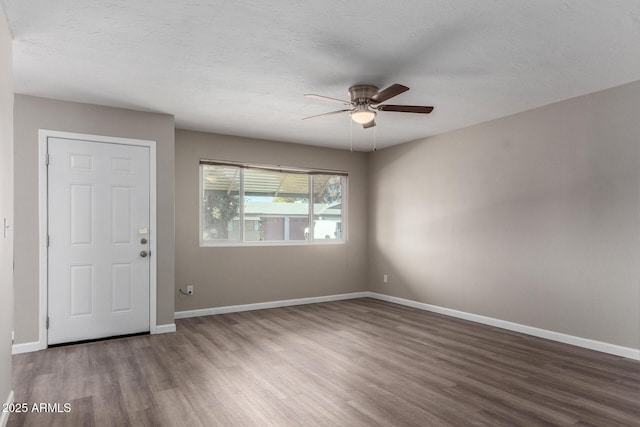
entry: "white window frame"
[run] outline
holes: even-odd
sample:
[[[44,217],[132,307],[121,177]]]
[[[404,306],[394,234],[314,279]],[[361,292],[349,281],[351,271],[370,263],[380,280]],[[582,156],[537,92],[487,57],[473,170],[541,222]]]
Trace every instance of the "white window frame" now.
[[[348,175],[345,171],[317,170],[304,169],[278,166],[246,164],[236,162],[207,160],[201,159],[199,165],[199,191],[198,195],[199,239],[199,247],[206,247],[271,246],[297,246],[320,245],[344,245],[348,239],[347,209],[348,193]],[[244,169],[257,169],[270,170],[276,172],[293,172],[307,175],[309,179],[309,227],[311,231],[309,240],[257,241],[245,241],[245,221],[244,202],[245,198],[244,187]],[[232,167],[238,167],[240,171],[239,193],[241,201],[239,208],[239,232],[240,238],[236,240],[204,240],[203,232],[204,170],[205,165],[214,165]],[[341,176],[341,239],[315,239],[313,235],[314,220],[313,185],[313,175],[336,175]]]

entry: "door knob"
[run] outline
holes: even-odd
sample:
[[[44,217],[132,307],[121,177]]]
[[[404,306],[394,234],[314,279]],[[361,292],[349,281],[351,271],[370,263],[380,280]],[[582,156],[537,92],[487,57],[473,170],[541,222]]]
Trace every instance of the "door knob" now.
[[[143,251],[140,252],[140,256],[144,258],[145,257],[147,257],[148,253],[148,252],[143,250]]]

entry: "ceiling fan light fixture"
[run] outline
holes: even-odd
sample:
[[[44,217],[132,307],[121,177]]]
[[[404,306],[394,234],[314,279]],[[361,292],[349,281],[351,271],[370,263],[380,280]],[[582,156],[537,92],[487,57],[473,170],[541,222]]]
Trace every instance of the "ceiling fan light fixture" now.
[[[395,83],[383,90],[378,90],[377,86],[369,85],[355,85],[350,87],[348,91],[350,97],[350,101],[314,94],[304,94],[305,97],[339,104],[350,107],[340,110],[315,115],[303,118],[303,120],[332,115],[348,112],[353,122],[362,125],[364,129],[369,129],[376,126],[375,120],[378,111],[383,111],[420,114],[427,114],[431,113],[434,107],[430,106],[398,105],[385,104],[386,101],[409,90],[407,86]]]
[[[365,107],[363,108],[359,108],[352,112],[350,114],[353,121],[359,124],[365,124],[370,122],[376,118],[376,112],[368,109]]]

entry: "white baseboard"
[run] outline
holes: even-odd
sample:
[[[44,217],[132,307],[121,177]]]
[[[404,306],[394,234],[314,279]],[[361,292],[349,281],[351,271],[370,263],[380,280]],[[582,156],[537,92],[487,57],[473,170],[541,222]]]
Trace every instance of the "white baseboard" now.
[[[155,329],[155,331],[151,333],[153,334],[160,334],[176,332],[176,327],[175,323],[171,323],[173,324],[157,325]]]
[[[220,314],[266,309],[307,304],[335,301],[359,298],[363,298],[369,296],[369,292],[354,292],[356,293],[338,294],[334,295],[293,299],[241,305],[226,306],[203,309],[175,312],[175,319],[179,319]]]
[[[378,293],[372,292],[367,292],[368,297],[446,315],[496,327],[521,333],[551,340],[623,357],[636,360],[640,360],[640,349],[636,349],[570,335],[529,326],[461,311],[428,304]]]
[[[11,411],[6,411],[8,412],[0,412],[0,427],[6,427]],[[4,405],[3,408],[10,406],[14,401],[14,394],[13,390],[11,390],[5,402],[6,407]]]
[[[12,354],[19,354],[31,352],[38,351],[43,349],[42,344],[38,341],[34,342],[30,342],[17,344],[12,344]],[[45,347],[46,349],[46,344]]]

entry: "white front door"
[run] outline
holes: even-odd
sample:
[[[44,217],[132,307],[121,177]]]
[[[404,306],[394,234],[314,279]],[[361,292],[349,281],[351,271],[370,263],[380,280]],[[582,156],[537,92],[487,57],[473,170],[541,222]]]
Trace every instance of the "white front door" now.
[[[150,196],[149,175],[149,147],[56,138],[48,138],[48,233],[49,237],[48,258],[48,344],[62,343],[149,331],[149,292],[150,282],[149,243]]]

